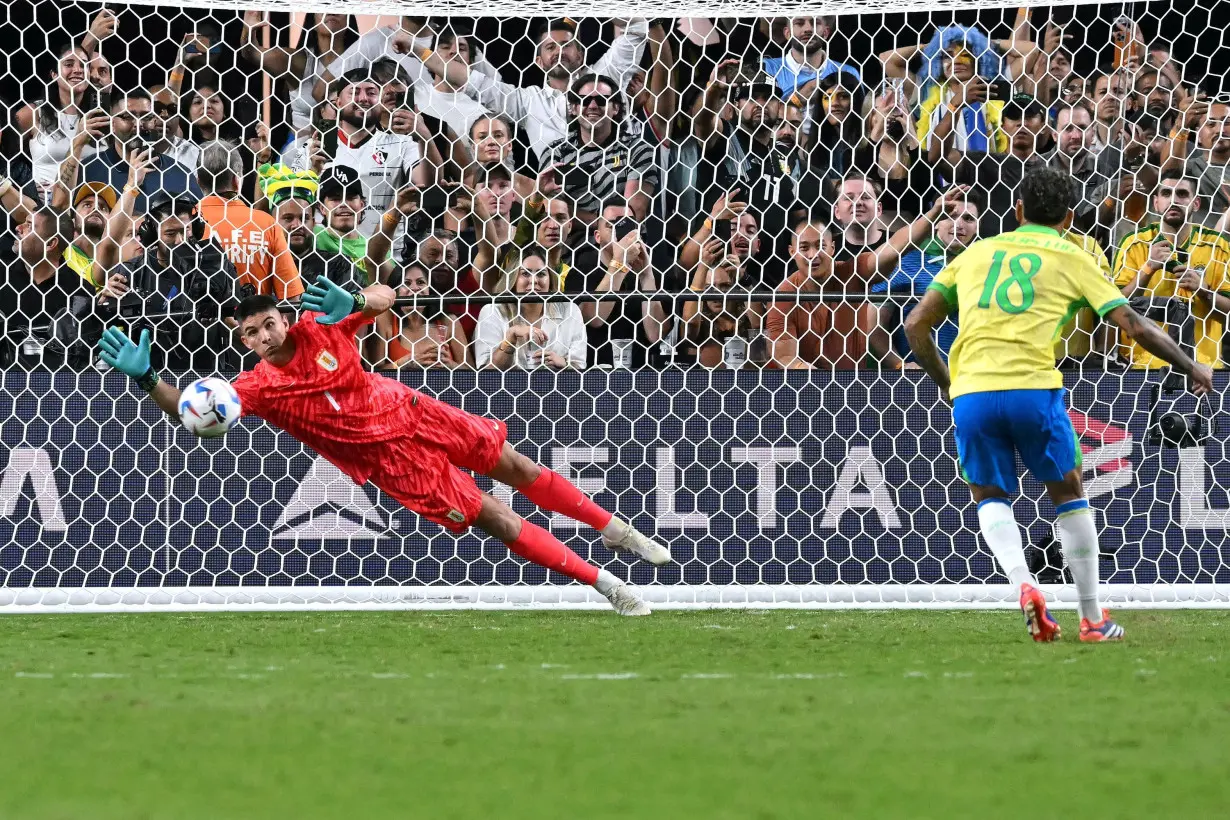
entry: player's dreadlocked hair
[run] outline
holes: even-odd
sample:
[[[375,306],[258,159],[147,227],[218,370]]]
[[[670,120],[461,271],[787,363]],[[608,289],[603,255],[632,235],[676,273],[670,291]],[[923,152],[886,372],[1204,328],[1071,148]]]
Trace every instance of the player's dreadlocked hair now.
[[[1041,167],[1027,173],[1021,181],[1018,191],[1018,195],[1023,204],[1024,216],[1025,220],[1031,223],[1047,226],[1057,226],[1064,222],[1073,203],[1073,190],[1072,179],[1068,173],[1051,167]]]
[[[257,294],[242,299],[236,308],[234,316],[236,321],[241,322],[250,317],[272,310],[277,310],[277,302],[272,296]]]

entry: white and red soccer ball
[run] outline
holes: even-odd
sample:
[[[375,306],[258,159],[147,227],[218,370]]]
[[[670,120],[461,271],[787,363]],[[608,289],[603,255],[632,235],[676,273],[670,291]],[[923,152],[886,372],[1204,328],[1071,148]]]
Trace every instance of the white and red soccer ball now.
[[[199,437],[210,438],[222,436],[232,428],[241,415],[241,403],[237,393],[231,384],[221,378],[207,377],[195,381],[182,391],[179,404],[180,420],[184,427]]]

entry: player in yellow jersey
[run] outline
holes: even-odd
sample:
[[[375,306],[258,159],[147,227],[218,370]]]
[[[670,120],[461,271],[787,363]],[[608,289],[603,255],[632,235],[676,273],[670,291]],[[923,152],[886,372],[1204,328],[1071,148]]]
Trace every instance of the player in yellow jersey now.
[[[1015,458],[1018,452],[1029,471],[1044,484],[1056,508],[1058,538],[1078,590],[1081,641],[1121,640],[1124,632],[1098,604],[1098,540],[1094,520],[1082,489],[1080,448],[1066,410],[1065,389],[1053,355],[1056,335],[1075,311],[1087,305],[1114,323],[1144,349],[1165,360],[1188,377],[1189,388],[1199,396],[1212,390],[1212,370],[1193,361],[1164,331],[1132,310],[1087,253],[1060,236],[1071,225],[1071,179],[1066,172],[1042,167],[1024,176],[1016,208],[1020,229],[975,243],[939,274],[906,322],[906,335],[916,358],[952,402],[961,471],[977,504],[980,532],[1011,582],[1020,592],[1020,604],[1034,641],[1057,640],[1061,632],[1025,563],[1022,534],[1010,504],[1019,487]],[[937,350],[931,333],[954,310],[958,310],[960,330],[946,365]]]

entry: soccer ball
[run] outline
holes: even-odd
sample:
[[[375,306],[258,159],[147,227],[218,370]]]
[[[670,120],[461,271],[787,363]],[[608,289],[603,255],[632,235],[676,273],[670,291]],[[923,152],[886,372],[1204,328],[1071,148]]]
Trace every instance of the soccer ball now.
[[[222,436],[232,428],[241,415],[241,403],[237,393],[230,383],[220,378],[208,377],[195,381],[182,391],[179,404],[180,420],[184,427],[199,437],[210,438]]]

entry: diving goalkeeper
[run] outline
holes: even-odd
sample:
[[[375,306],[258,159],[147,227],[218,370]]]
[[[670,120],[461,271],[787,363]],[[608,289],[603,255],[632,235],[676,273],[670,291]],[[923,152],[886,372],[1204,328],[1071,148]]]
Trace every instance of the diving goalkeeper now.
[[[262,360],[234,381],[244,414],[261,417],[311,447],[359,484],[370,482],[415,513],[457,533],[476,525],[521,557],[596,588],[621,615],[649,615],[650,608],[633,589],[608,572],[585,561],[546,530],[520,517],[508,506],[480,490],[463,468],[510,485],[543,509],[566,515],[599,531],[607,547],[660,565],[672,560],[668,550],[594,503],[569,481],[518,453],[507,441],[504,422],[473,415],[414,390],[396,380],[362,370],[356,342],[356,331],[393,306],[394,290],[378,283],[352,295],[321,276],[302,296],[303,315],[292,327],[271,296],[251,296],[240,302],[235,316],[243,344]],[[161,380],[150,364],[150,338],[145,330],[136,344],[117,328],[107,329],[99,344],[102,359],[137,382],[165,413],[177,418],[180,390]]]

